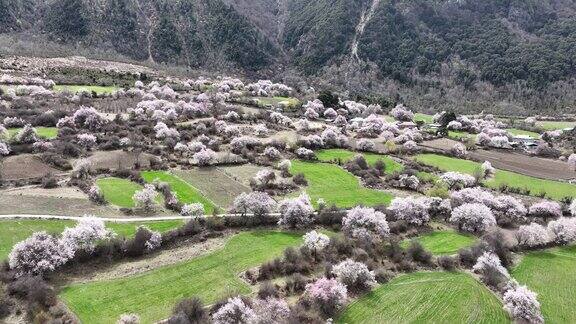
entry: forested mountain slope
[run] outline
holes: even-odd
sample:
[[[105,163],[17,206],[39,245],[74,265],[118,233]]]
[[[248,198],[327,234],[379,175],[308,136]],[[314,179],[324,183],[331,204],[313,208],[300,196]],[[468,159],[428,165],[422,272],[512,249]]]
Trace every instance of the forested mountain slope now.
[[[134,60],[197,67],[232,67],[252,72],[272,71],[278,66],[290,69],[304,76],[349,75],[359,78],[360,90],[374,90],[373,81],[383,80],[393,83],[397,89],[441,89],[439,96],[451,89],[474,92],[505,88],[516,96],[540,96],[543,104],[553,95],[558,106],[569,104],[574,98],[569,95],[576,72],[576,2],[571,0],[245,0],[0,0],[0,33],[7,35],[32,35],[53,43],[85,48],[94,48],[120,54]]]

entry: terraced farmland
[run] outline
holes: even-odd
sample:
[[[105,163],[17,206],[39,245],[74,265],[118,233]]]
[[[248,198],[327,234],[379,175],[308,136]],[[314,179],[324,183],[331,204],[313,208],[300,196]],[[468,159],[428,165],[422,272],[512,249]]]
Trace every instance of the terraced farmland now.
[[[462,234],[449,230],[437,231],[425,234],[412,239],[419,242],[427,250],[436,255],[449,255],[457,253],[459,249],[472,245],[477,240],[473,235]],[[406,247],[410,244],[410,240],[406,240],[401,244]]]
[[[113,280],[71,285],[63,289],[61,296],[67,304],[84,323],[114,323],[122,313],[138,313],[143,323],[149,323],[166,318],[177,301],[184,297],[198,296],[206,303],[210,303],[220,298],[236,294],[248,294],[252,289],[238,276],[241,271],[246,270],[278,255],[287,247],[297,245],[301,242],[301,233],[295,233],[264,231],[253,231],[239,234],[231,238],[224,248],[210,254],[172,266],[163,267],[137,276]]]
[[[520,282],[538,294],[538,299],[541,305],[541,309],[546,323],[576,323],[576,314],[574,310],[576,307],[576,278],[573,272],[576,267],[576,246],[568,246],[539,251],[530,252],[523,256],[521,261],[511,272],[512,276]]]
[[[560,200],[565,197],[576,198],[576,185],[571,184],[564,182],[541,179],[513,172],[502,170],[497,170],[494,177],[484,182],[487,186],[497,189],[502,185],[506,185],[510,187],[517,188],[529,191],[531,195],[537,195],[543,192],[549,197],[553,199]],[[416,160],[421,163],[428,165],[433,166],[445,171],[452,171],[466,173],[472,175],[481,164],[476,162],[432,154],[423,154],[416,156]]]
[[[510,323],[509,319],[497,297],[485,287],[468,274],[462,273],[432,272],[419,272],[400,276],[385,284],[375,289],[366,295],[353,302],[346,308],[338,319],[337,323],[484,323],[488,324],[499,323]]]
[[[303,173],[308,182],[308,186],[305,189],[310,196],[313,203],[315,204],[319,198],[323,198],[328,204],[335,204],[340,207],[352,207],[360,204],[368,206],[381,205],[386,205],[390,203],[392,195],[386,192],[366,188],[361,185],[359,180],[355,176],[336,165],[327,163],[323,163],[305,162],[293,159],[291,172],[292,174]]]

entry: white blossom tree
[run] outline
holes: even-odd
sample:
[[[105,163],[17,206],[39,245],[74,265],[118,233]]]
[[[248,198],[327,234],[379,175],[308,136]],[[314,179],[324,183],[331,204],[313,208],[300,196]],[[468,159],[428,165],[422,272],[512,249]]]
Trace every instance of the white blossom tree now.
[[[133,199],[136,203],[137,206],[142,208],[146,210],[152,210],[155,204],[155,199],[157,195],[154,185],[150,184],[146,184],[143,189],[138,191],[134,193]]]
[[[334,314],[336,310],[344,305],[348,297],[348,292],[346,286],[337,280],[335,279],[328,279],[323,277],[312,283],[306,285],[305,295],[309,297],[314,303],[318,305],[323,312],[327,314]]]
[[[519,322],[534,323],[534,324],[545,323],[540,310],[540,304],[537,299],[537,294],[531,291],[525,286],[519,286],[510,289],[505,292],[503,297],[504,307],[510,314],[513,318]]]
[[[333,274],[335,275],[337,279],[349,288],[356,289],[368,289],[376,284],[375,277],[374,273],[368,269],[368,267],[363,263],[354,261],[350,259],[347,259],[334,266],[332,269]]]
[[[576,241],[576,219],[572,218],[565,218],[563,217],[556,220],[549,222],[547,226],[548,231],[550,234],[550,239],[559,244],[567,244]]]
[[[314,210],[309,197],[306,193],[302,193],[299,197],[292,199],[286,199],[280,202],[279,206],[280,218],[277,224],[293,228],[303,228],[313,223],[314,219]]]
[[[545,220],[549,218],[558,218],[562,216],[562,209],[559,203],[551,201],[541,201],[530,206],[529,211],[530,216],[544,218]]]
[[[452,223],[456,224],[460,230],[471,232],[482,232],[486,230],[490,227],[496,225],[496,221],[492,212],[488,207],[482,204],[474,203],[469,204],[464,204],[452,210],[452,214],[449,220]]]
[[[13,248],[8,257],[9,265],[11,269],[15,270],[18,276],[27,275],[43,275],[54,270],[59,267],[65,264],[73,253],[69,247],[62,244],[59,240],[45,232],[37,232],[25,240],[16,244]]]
[[[371,208],[361,207],[358,206],[348,211],[342,222],[342,231],[348,236],[354,239],[370,241],[375,241],[377,242],[389,236],[390,232],[387,220],[384,214]]]
[[[546,244],[550,241],[550,237],[546,228],[539,224],[535,223],[532,223],[528,225],[524,225],[520,226],[516,234],[519,244],[523,246],[529,247],[533,247],[542,246]]]
[[[200,217],[204,215],[204,208],[203,204],[199,203],[193,203],[189,204],[184,204],[181,209],[180,214],[183,216]]]
[[[329,244],[330,240],[328,236],[326,235],[313,230],[313,231],[306,233],[303,238],[304,240],[304,245],[310,249],[311,250],[316,251],[320,251],[324,249]]]
[[[64,229],[60,242],[63,245],[68,247],[72,251],[71,259],[76,251],[83,250],[92,253],[95,247],[98,242],[105,239],[113,233],[107,230],[103,220],[97,217],[91,216],[82,217],[75,226],[71,228],[68,227]]]
[[[214,324],[224,324],[253,323],[257,321],[257,316],[253,309],[247,304],[239,297],[229,298],[226,304],[221,307],[212,315],[212,319]]]
[[[428,211],[430,207],[429,200],[427,197],[411,197],[404,197],[406,198],[397,197],[393,199],[388,209],[395,214],[397,219],[406,221],[410,224],[420,226],[426,223],[430,220],[430,216]]]
[[[506,195],[502,195],[495,198],[492,208],[495,216],[499,224],[520,224],[526,222],[527,209],[521,201],[511,196]]]

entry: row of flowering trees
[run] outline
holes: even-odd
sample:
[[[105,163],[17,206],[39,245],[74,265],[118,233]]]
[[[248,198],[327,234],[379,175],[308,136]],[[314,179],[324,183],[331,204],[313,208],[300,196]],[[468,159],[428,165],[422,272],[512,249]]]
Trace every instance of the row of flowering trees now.
[[[57,236],[52,235],[45,232],[38,232],[34,233],[28,238],[21,242],[17,243],[9,254],[8,261],[10,269],[14,270],[17,276],[32,275],[38,275],[43,276],[57,269],[76,257],[79,253],[92,254],[97,244],[103,241],[114,237],[115,233],[107,229],[104,222],[99,218],[90,216],[86,216],[81,218],[75,226],[65,228],[61,235]],[[146,250],[151,251],[157,249],[161,243],[161,238],[160,233],[151,231],[144,227],[140,227],[137,231],[136,235],[140,235],[146,237],[143,241]]]

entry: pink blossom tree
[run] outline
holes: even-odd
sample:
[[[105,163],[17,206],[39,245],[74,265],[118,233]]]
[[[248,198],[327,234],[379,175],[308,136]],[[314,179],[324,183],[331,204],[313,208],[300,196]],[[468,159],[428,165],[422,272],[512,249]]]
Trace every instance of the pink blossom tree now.
[[[572,169],[576,171],[576,153],[573,154],[572,154],[568,157],[567,161],[569,165]]]
[[[368,267],[363,263],[354,261],[350,259],[348,259],[339,263],[332,268],[333,273],[339,281],[343,283],[349,289],[360,290],[364,290],[369,289],[376,284],[375,277],[374,273],[368,269]]]
[[[510,279],[510,275],[507,269],[503,266],[499,257],[495,253],[491,252],[485,252],[480,256],[479,256],[476,263],[471,270],[480,275],[485,283],[494,287],[499,288],[503,283],[507,283]]]
[[[305,295],[311,299],[320,309],[324,314],[331,315],[335,314],[337,310],[345,304],[348,297],[348,293],[345,285],[335,279],[320,278],[313,283],[306,285]]]

